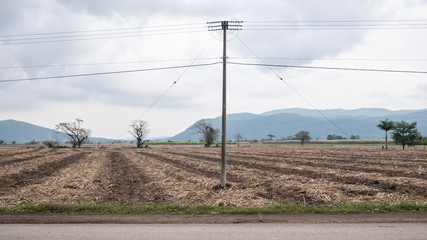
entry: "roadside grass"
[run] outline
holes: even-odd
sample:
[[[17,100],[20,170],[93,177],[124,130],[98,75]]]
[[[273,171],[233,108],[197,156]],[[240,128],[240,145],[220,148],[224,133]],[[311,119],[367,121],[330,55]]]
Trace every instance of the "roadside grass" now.
[[[199,205],[174,205],[156,206],[134,205],[102,204],[70,204],[48,203],[43,203],[34,205],[25,205],[0,208],[0,215],[33,214],[49,214],[53,213],[64,214],[109,214],[113,215],[128,214],[340,214],[377,213],[391,213],[414,212],[427,212],[427,204],[423,204],[401,203],[392,205],[380,203],[347,204],[336,206],[314,205],[300,205],[296,204],[286,205],[276,205],[256,207],[243,207],[221,206]]]

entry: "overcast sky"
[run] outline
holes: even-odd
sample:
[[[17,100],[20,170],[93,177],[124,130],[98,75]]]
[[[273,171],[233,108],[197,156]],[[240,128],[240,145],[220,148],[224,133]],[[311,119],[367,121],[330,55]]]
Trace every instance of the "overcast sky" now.
[[[0,0],[0,80],[8,80],[140,69],[148,69],[220,62],[222,54],[222,35],[218,32],[208,32],[206,21],[243,20],[241,31],[228,33],[227,51],[228,61],[243,63],[263,63],[286,65],[426,71],[427,61],[427,21],[406,21],[411,20],[427,20],[427,0],[280,0],[246,1],[188,0],[13,0]],[[149,137],[172,136],[184,130],[199,119],[221,116],[222,64],[208,66],[81,77],[11,82],[0,82],[0,120],[13,119],[51,128],[60,122],[70,122],[77,118],[84,119],[84,126],[93,130],[93,136],[113,138],[129,138],[127,131],[130,121],[140,118],[149,122],[151,130]],[[320,69],[263,67],[227,64],[228,92],[227,107],[228,113],[250,112],[259,113],[282,108],[354,109],[359,108],[418,109],[427,108],[427,74],[324,70]],[[353,25],[364,25],[369,25],[356,30]],[[336,24],[345,25],[336,29]]]

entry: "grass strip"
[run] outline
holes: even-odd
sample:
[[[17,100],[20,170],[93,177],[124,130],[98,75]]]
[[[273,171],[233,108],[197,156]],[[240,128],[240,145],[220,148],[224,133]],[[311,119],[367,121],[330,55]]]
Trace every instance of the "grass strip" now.
[[[69,204],[47,203],[32,205],[25,205],[0,208],[0,214],[4,215],[44,213],[79,214],[109,214],[113,215],[124,214],[323,214],[346,213],[385,213],[408,212],[427,212],[427,204],[420,205],[409,203],[401,203],[392,205],[380,203],[347,204],[335,206],[315,205],[300,205],[296,204],[286,205],[275,205],[256,207],[243,207],[221,206],[199,205],[162,205],[156,206],[134,205],[102,204]]]

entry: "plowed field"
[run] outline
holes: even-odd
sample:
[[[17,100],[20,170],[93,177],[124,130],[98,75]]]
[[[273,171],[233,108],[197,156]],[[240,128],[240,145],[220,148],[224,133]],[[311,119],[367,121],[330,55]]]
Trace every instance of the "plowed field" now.
[[[227,179],[229,186],[225,189],[219,188],[220,164],[220,148],[205,148],[201,146],[179,146],[158,145],[145,149],[137,149],[124,146],[110,146],[104,147],[90,146],[80,149],[50,149],[38,146],[0,146],[0,206],[9,206],[30,203],[52,202],[61,203],[111,203],[152,205],[157,204],[198,204],[244,206],[254,206],[281,203],[322,204],[332,205],[367,201],[388,203],[411,202],[421,204],[427,204],[427,151],[420,147],[401,150],[397,145],[388,150],[383,150],[378,146],[314,146],[251,145],[239,147],[233,145],[227,148]]]

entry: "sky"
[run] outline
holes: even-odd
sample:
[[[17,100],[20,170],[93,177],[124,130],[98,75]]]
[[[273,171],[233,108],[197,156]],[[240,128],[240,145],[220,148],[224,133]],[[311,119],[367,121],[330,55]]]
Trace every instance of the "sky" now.
[[[221,116],[223,35],[222,31],[208,31],[208,21],[241,21],[242,29],[227,32],[227,113],[251,112],[257,114],[272,110],[288,108],[329,109],[384,108],[392,110],[427,108],[427,73],[408,73],[314,69],[283,66],[293,66],[414,71],[426,71],[427,57],[427,0],[274,0],[254,1],[232,0],[228,1],[206,0],[88,0],[0,0],[0,120],[14,119],[50,128],[61,122],[71,122],[78,118],[84,120],[82,126],[93,130],[93,136],[111,138],[129,138],[129,123],[140,118],[148,122],[151,130],[149,138],[174,136],[202,118],[212,118]],[[57,78],[46,77],[118,72],[128,70],[140,70],[123,73]],[[241,63],[281,65],[282,67],[245,65]]]

